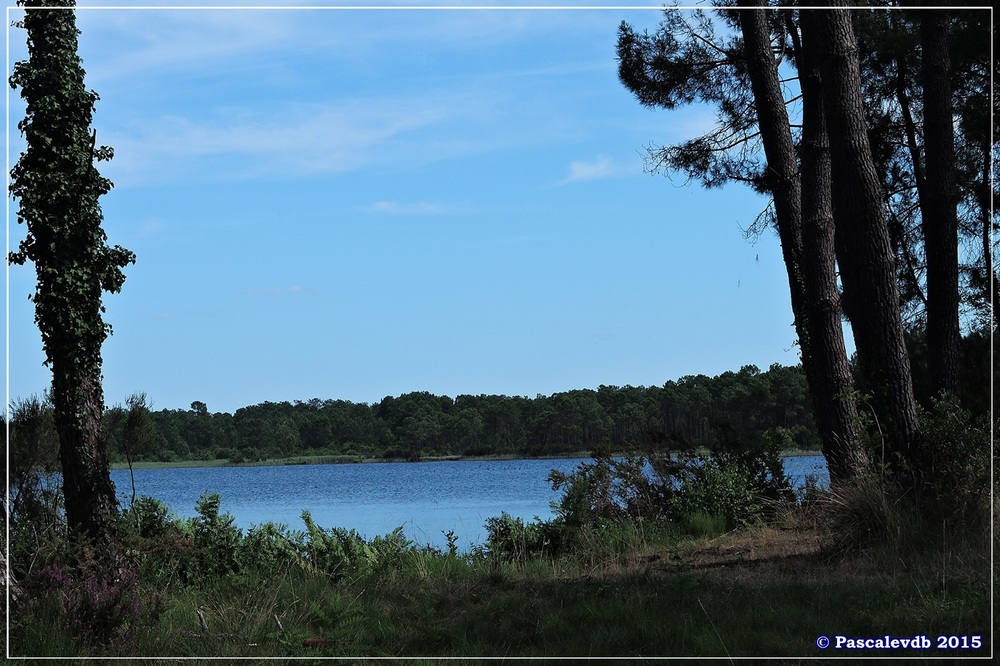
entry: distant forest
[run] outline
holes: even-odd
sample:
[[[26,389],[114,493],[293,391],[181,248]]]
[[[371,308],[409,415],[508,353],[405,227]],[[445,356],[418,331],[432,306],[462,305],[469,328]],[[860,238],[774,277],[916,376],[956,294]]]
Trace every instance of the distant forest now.
[[[650,387],[605,386],[535,396],[461,395],[454,398],[420,391],[386,398],[375,404],[316,398],[305,402],[268,402],[238,409],[235,413],[212,413],[206,403],[195,400],[188,409],[150,411],[144,395],[130,396],[127,405],[106,409],[104,426],[112,462],[143,461],[227,460],[234,463],[298,457],[413,460],[459,456],[545,457],[606,451],[767,448],[785,451],[819,451],[822,447],[803,368],[773,364],[766,372],[751,364],[713,377],[698,374]],[[49,400],[33,397],[12,403],[11,447],[23,467],[57,470],[58,444]],[[991,413],[990,383],[996,371],[991,367],[989,329],[980,329],[962,339],[961,394],[963,405],[976,417]],[[914,335],[908,339],[916,395],[924,407],[930,407],[927,373],[927,348],[922,336]],[[859,404],[868,405],[867,389],[858,379]]]
[[[135,457],[140,460],[228,459],[235,462],[303,455],[339,455],[414,460],[430,456],[471,456],[512,454],[536,457],[594,450],[600,446],[614,448],[685,443],[706,447],[722,441],[747,444],[766,438],[777,438],[783,448],[818,449],[820,445],[811,412],[805,378],[801,368],[776,365],[764,372],[751,365],[715,377],[689,376],[655,387],[609,386],[563,392],[534,398],[482,395],[437,396],[427,392],[412,392],[371,404],[315,399],[304,402],[268,402],[239,409],[233,414],[210,412],[205,402],[193,402],[190,410],[163,410],[149,413],[155,429],[155,442]]]
[[[820,450],[821,444],[814,421],[805,375],[800,366],[774,365],[764,372],[752,364],[717,376],[693,375],[653,387],[613,386],[568,391],[533,398],[486,395],[437,396],[427,392],[409,393],[370,404],[321,399],[259,404],[238,409],[235,413],[212,413],[204,402],[194,401],[189,409],[151,411],[144,436],[132,438],[133,459],[166,461],[216,459],[244,462],[273,458],[317,455],[416,460],[424,457],[506,455],[541,457],[608,449],[704,447],[710,449],[772,445],[784,450]],[[988,331],[977,332],[963,340],[965,401],[975,413],[988,412],[990,371]],[[926,348],[919,339],[909,340],[918,395],[924,383]],[[120,438],[111,436],[112,460],[125,460]]]

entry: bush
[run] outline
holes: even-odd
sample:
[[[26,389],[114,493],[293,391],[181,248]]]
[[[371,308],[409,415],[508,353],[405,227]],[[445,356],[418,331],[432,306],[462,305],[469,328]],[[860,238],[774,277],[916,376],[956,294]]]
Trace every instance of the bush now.
[[[741,462],[732,462],[724,467],[716,458],[708,458],[699,466],[689,468],[679,492],[671,504],[676,518],[684,521],[696,514],[721,518],[727,529],[739,529],[748,527],[763,519],[765,506],[764,498],[754,486],[748,469]]]
[[[378,535],[369,541],[368,545],[374,555],[368,562],[368,572],[377,575],[384,575],[398,571],[403,567],[405,554],[414,548],[415,544],[404,536],[403,526],[399,526],[387,535]]]
[[[140,607],[136,571],[122,558],[111,558],[94,552],[93,548],[83,547],[77,554],[75,566],[51,564],[35,572],[30,581],[30,603],[35,609],[23,609],[23,614],[29,616],[43,608],[55,613],[76,641],[89,645],[115,646],[132,641],[140,616]]]
[[[406,555],[416,547],[405,537],[402,526],[386,535],[367,540],[355,531],[339,528],[324,529],[315,524],[308,511],[302,512],[306,531],[289,531],[286,526],[269,523],[252,526],[245,534],[236,526],[232,515],[220,513],[220,497],[213,493],[205,493],[196,504],[197,517],[184,520],[173,518],[164,504],[152,498],[139,498],[126,514],[127,549],[139,558],[143,581],[162,588],[178,583],[183,586],[211,580],[229,580],[251,577],[258,574],[273,577],[277,572],[295,568],[312,569],[337,580],[349,575],[385,575],[405,567]]]
[[[133,531],[135,535],[143,539],[161,539],[173,525],[174,521],[170,509],[163,501],[147,496],[139,496],[123,514],[127,526]]]
[[[405,553],[415,549],[414,543],[405,538],[401,525],[386,536],[377,536],[369,542],[354,530],[339,528],[323,529],[315,524],[308,511],[302,511],[302,519],[306,526],[306,533],[302,545],[303,555],[311,565],[334,580],[339,580],[347,576],[383,575],[403,568]]]
[[[261,525],[255,525],[251,527],[241,541],[240,563],[243,570],[257,570],[271,575],[280,570],[293,566],[301,566],[305,564],[302,552],[302,532],[289,533],[286,527],[269,522]]]
[[[830,527],[830,532],[834,539],[832,546],[834,552],[844,553],[876,547],[888,547],[894,552],[904,553],[921,552],[941,545],[944,525],[926,512],[910,497],[902,495],[897,484],[879,471],[865,470],[858,476],[831,489],[823,506],[822,516]],[[956,526],[960,532],[968,526]]]
[[[711,514],[700,510],[687,514],[683,520],[683,528],[689,534],[696,537],[716,537],[726,532],[727,528],[727,520],[725,516],[720,514]]]
[[[520,517],[513,517],[504,512],[498,517],[491,517],[486,520],[485,527],[487,534],[485,549],[487,556],[501,562],[524,562],[534,556],[541,555],[553,556],[565,550],[574,528],[561,520],[549,521],[541,521],[537,516],[531,523],[525,523]]]
[[[66,561],[69,556],[69,545],[62,489],[53,476],[37,477],[32,484],[21,485],[9,506],[11,511],[9,518],[9,564],[14,574],[19,578],[29,575],[36,569],[55,563]]]
[[[157,455],[157,459],[162,462],[174,462],[180,459],[176,451],[169,449],[162,449]]]
[[[234,518],[229,514],[219,514],[221,499],[217,493],[204,493],[196,504],[195,509],[199,515],[189,521],[195,552],[196,566],[200,575],[207,577],[224,575],[239,572],[241,565],[239,558],[242,534],[239,528],[234,525]]]
[[[831,489],[823,506],[823,512],[837,538],[836,549],[853,550],[877,546],[913,551],[939,547],[955,540],[979,539],[979,534],[988,534],[990,517],[990,460],[992,449],[988,420],[984,417],[974,418],[951,397],[932,400],[931,409],[920,411],[923,468],[909,471],[912,477],[918,480],[916,493],[909,484],[902,486],[884,467],[873,463],[854,478]]]
[[[779,456],[780,438],[774,438],[755,449],[729,449],[704,455],[688,451],[674,456],[658,452],[647,456],[634,454],[615,457],[605,453],[596,453],[593,462],[584,462],[570,475],[553,470],[548,477],[555,490],[563,489],[563,494],[554,507],[560,521],[570,527],[588,527],[602,521],[648,520],[655,522],[673,522],[684,524],[695,513],[724,519],[728,529],[744,528],[766,518],[770,510],[779,503],[794,501],[795,497]]]
[[[942,518],[962,521],[969,520],[984,521],[990,513],[990,476],[992,447],[989,421],[986,417],[976,418],[960,406],[957,399],[950,395],[940,399],[932,399],[932,410],[921,410],[921,432],[924,445],[928,449],[931,468],[926,476],[930,481],[931,488],[926,503],[931,512]]]
[[[605,452],[595,452],[593,462],[583,462],[570,475],[552,469],[548,478],[554,490],[563,489],[563,494],[554,507],[559,518],[568,525],[578,527],[592,524],[600,520],[616,521],[630,518],[665,519],[670,501],[676,491],[675,478],[677,463],[666,455],[627,455],[615,457]]]

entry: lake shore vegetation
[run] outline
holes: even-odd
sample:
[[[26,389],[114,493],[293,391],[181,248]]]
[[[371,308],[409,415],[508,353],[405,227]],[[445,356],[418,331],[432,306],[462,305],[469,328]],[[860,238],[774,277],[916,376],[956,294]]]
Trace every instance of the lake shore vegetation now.
[[[855,636],[980,635],[981,649],[934,650],[935,656],[981,656],[989,651],[991,506],[981,487],[989,461],[977,457],[963,472],[977,471],[959,493],[964,522],[938,521],[894,501],[877,474],[849,487],[825,490],[812,483],[793,493],[773,448],[676,456],[648,452],[617,455],[600,451],[569,474],[553,472],[549,480],[562,492],[553,519],[526,521],[503,514],[487,520],[484,544],[460,544],[449,534],[444,547],[419,546],[398,530],[369,539],[348,528],[318,526],[306,511],[296,528],[268,523],[240,531],[216,494],[201,497],[194,518],[178,519],[158,500],[141,496],[120,516],[124,551],[132,561],[133,578],[99,582],[67,555],[76,547],[64,527],[59,490],[39,491],[12,516],[11,567],[20,589],[11,618],[11,656],[119,657],[128,656],[244,659],[271,657],[458,657],[471,664],[488,657],[620,656],[807,657],[832,656],[814,644],[818,636],[837,633]],[[982,423],[957,435],[950,430],[963,415],[953,404],[923,415],[926,427],[973,451],[989,437]],[[913,649],[893,656],[927,656]],[[879,656],[873,649],[851,655]]]
[[[372,464],[388,462],[412,462],[389,458],[363,458],[359,456],[332,456],[318,455],[281,458],[270,458],[249,462],[245,461],[237,463],[222,459],[163,462],[159,461],[145,461],[133,463],[131,469],[171,469],[194,468],[279,466],[298,465],[359,464]],[[527,459],[514,454],[503,455],[422,457],[418,462],[446,462],[520,460]],[[551,460],[587,458],[592,454],[588,451],[577,451],[558,456],[535,457],[530,459]],[[780,452],[780,457],[821,456],[822,451],[789,450]],[[124,470],[130,468],[126,462],[118,462],[111,465],[112,470]],[[700,452],[707,453],[707,449]]]
[[[497,656],[824,656],[813,641],[832,627],[858,635],[947,632],[980,636],[990,624],[990,415],[973,413],[953,399],[933,400],[921,412],[921,429],[952,454],[939,460],[937,474],[949,484],[938,514],[901,502],[877,465],[851,483],[825,490],[812,481],[794,493],[780,467],[788,439],[772,436],[726,437],[726,422],[703,421],[716,438],[711,449],[675,438],[646,438],[630,448],[596,447],[572,473],[552,473],[549,480],[562,494],[553,519],[526,521],[504,514],[488,520],[484,544],[459,544],[453,535],[445,535],[446,548],[411,542],[399,531],[369,539],[349,529],[316,525],[306,513],[300,526],[264,524],[242,532],[222,509],[224,498],[203,496],[193,518],[179,519],[156,499],[139,497],[120,515],[123,561],[119,576],[108,579],[66,527],[61,488],[44,481],[59,469],[51,408],[40,398],[15,402],[11,424],[10,570],[18,592],[11,611],[12,655],[241,657],[406,656],[478,657]],[[124,454],[161,440],[143,398],[107,412],[107,429]],[[363,458],[330,454],[281,459],[290,464],[345,462]],[[863,423],[869,460],[878,460],[878,428]],[[228,465],[229,459],[148,462],[155,466]],[[721,385],[761,376],[746,370],[723,375]]]

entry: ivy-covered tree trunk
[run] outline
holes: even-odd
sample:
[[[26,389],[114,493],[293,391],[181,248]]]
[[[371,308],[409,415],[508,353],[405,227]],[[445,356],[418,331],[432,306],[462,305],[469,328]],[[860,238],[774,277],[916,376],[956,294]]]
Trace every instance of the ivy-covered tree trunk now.
[[[102,429],[103,400],[101,346],[111,330],[103,320],[102,291],[118,292],[125,280],[121,268],[134,261],[134,254],[118,246],[109,247],[101,225],[103,217],[98,200],[113,184],[99,174],[94,162],[113,156],[110,148],[96,146],[96,135],[90,127],[97,94],[84,88],[84,72],[77,51],[78,34],[73,0],[26,0],[23,27],[27,32],[29,59],[15,64],[10,85],[20,89],[27,113],[18,126],[28,145],[11,173],[11,193],[19,200],[18,221],[27,225],[27,236],[9,258],[13,264],[34,263],[37,275],[36,291],[32,296],[47,362],[53,373],[52,398],[59,441],[68,529],[100,545],[113,540],[117,506]]]

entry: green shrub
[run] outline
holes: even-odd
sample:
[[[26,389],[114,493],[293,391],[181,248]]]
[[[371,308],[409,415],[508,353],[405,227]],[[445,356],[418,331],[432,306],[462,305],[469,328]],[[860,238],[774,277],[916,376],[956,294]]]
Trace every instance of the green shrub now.
[[[990,523],[990,460],[992,449],[988,420],[984,417],[974,418],[952,397],[947,396],[932,400],[931,410],[920,410],[922,454],[916,458],[926,467],[909,472],[917,481],[916,490],[908,484],[903,487],[884,465],[871,464],[854,478],[831,489],[821,504],[824,516],[837,540],[834,547],[843,551],[882,546],[897,550],[918,552],[926,549],[947,546],[956,541],[985,539]]]
[[[302,567],[307,563],[303,555],[302,532],[290,533],[285,525],[268,522],[263,524],[251,526],[240,543],[240,563],[244,571],[254,571],[271,574],[293,567]]]
[[[886,479],[884,475],[873,470],[865,470],[853,479],[838,484],[831,489],[823,506],[823,514],[834,540],[833,544],[834,551],[845,552],[886,544],[909,550],[926,536],[933,536],[933,530],[928,534],[916,506],[901,495],[896,484]]]
[[[239,528],[235,526],[233,515],[219,513],[221,500],[217,493],[204,493],[196,504],[195,509],[198,515],[189,521],[197,563],[196,564],[199,574],[206,577],[223,576],[240,571],[241,566],[239,557],[242,534]]]
[[[767,518],[771,508],[782,502],[793,502],[795,497],[779,456],[782,438],[774,437],[753,448],[730,448],[705,455],[687,451],[673,456],[658,452],[647,456],[634,454],[615,456],[605,453],[596,453],[593,461],[582,463],[571,474],[551,471],[549,479],[555,490],[564,490],[554,507],[559,521],[566,526],[581,528],[595,525],[600,521],[641,520],[684,523],[694,512],[723,517],[729,530],[743,528]]]
[[[941,518],[959,521],[974,520],[981,522],[989,515],[990,479],[992,447],[989,420],[985,417],[973,418],[969,412],[961,407],[957,399],[950,395],[939,399],[932,399],[932,409],[920,411],[922,441],[928,451],[931,469],[926,475],[931,485],[925,503],[931,512]]]
[[[157,459],[162,462],[174,462],[180,459],[180,458],[177,452],[171,449],[161,449],[156,456]]]
[[[366,568],[368,563],[375,558],[375,554],[356,531],[339,528],[323,529],[315,524],[309,511],[302,511],[302,519],[306,527],[305,554],[312,566],[334,580],[338,580],[353,571]]]
[[[716,459],[708,458],[698,467],[691,467],[683,481],[679,492],[671,503],[676,519],[682,522],[688,521],[695,514],[721,517],[727,529],[742,529],[761,521],[764,516],[765,502],[763,497],[753,485],[749,470],[741,462],[732,462],[724,466]]]
[[[51,476],[35,477],[35,483],[21,485],[15,498],[9,505],[11,512],[9,518],[9,564],[15,576],[19,578],[29,575],[35,570],[49,565],[67,561],[70,551],[61,486]]]
[[[355,531],[342,528],[322,528],[316,525],[308,511],[302,511],[302,517],[306,530],[301,548],[304,557],[314,568],[336,581],[348,576],[384,575],[401,569],[405,564],[405,554],[416,549],[416,545],[405,537],[402,525],[387,535],[375,537],[369,541]]]
[[[145,539],[155,539],[162,538],[173,527],[174,519],[168,506],[160,500],[146,496],[139,496],[123,514],[127,526],[133,530],[136,536]]]
[[[526,524],[521,518],[511,516],[504,511],[499,517],[491,517],[486,520],[485,527],[487,534],[485,552],[488,557],[500,562],[523,562],[536,555],[554,555],[565,550],[571,538],[573,531],[577,529],[561,520],[549,521],[541,521],[538,517]]]
[[[581,463],[574,471],[568,474],[555,470],[551,471],[548,478],[554,490],[563,490],[563,495],[553,507],[559,518],[568,525],[578,527],[592,524],[599,520],[619,521],[630,518],[665,519],[669,501],[675,492],[674,477],[677,465],[668,455],[641,456],[632,454],[617,456],[604,452],[595,452],[593,461]]]
[[[393,531],[386,535],[376,535],[368,544],[374,552],[375,556],[371,570],[374,574],[381,575],[400,570],[403,566],[405,554],[415,548],[415,543],[406,538],[402,526],[398,526]]]
[[[82,540],[72,540],[69,555],[62,560],[33,570],[31,575],[22,580],[23,591],[18,610],[11,619],[15,632],[24,631],[26,624],[44,617],[43,622],[54,620],[65,632],[62,636],[63,642],[82,645],[118,648],[128,647],[134,637],[140,617],[140,606],[137,575],[132,561],[117,554],[94,548]]]

